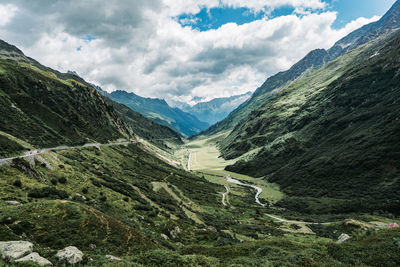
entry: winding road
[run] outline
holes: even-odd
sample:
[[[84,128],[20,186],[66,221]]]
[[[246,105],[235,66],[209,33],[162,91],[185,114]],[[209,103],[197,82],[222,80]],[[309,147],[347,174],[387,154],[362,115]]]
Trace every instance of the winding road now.
[[[104,146],[111,146],[124,145],[132,143],[137,143],[137,141],[133,140],[130,141],[116,142],[104,144],[96,143],[90,143],[79,146],[61,146],[50,148],[37,149],[35,150],[25,152],[23,155],[7,158],[0,159],[0,166],[10,163],[12,160],[20,158],[25,158],[34,156],[49,152],[50,151],[55,151],[66,150],[84,148],[92,147],[96,147],[98,148]]]

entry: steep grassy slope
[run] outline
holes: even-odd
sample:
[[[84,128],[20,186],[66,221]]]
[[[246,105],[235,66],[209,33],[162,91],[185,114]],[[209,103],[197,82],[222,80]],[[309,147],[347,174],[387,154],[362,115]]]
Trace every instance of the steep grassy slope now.
[[[129,93],[124,91],[116,91],[109,94],[110,98],[117,102],[125,105],[132,109],[161,124],[169,127],[184,135],[189,136],[195,134],[208,127],[208,123],[200,121],[197,117],[181,110],[177,108],[173,108],[168,105],[165,100],[148,98],[141,97],[133,93]]]
[[[338,41],[330,50],[318,49],[312,51],[288,70],[277,74],[267,79],[262,86],[257,89],[251,98],[236,109],[225,119],[212,126],[200,134],[211,135],[219,132],[233,129],[239,122],[244,119],[254,110],[260,107],[266,101],[276,94],[289,86],[298,79],[303,77],[311,73],[325,64],[354,49],[366,43],[390,32],[397,31],[400,27],[400,1],[396,1],[392,8],[378,21],[364,26]]]
[[[324,67],[310,76],[298,81],[256,110],[221,143],[224,156],[230,158],[239,156],[254,148],[262,148],[258,154],[246,161],[240,161],[227,169],[255,176],[263,176],[270,181],[278,183],[287,194],[299,197],[284,201],[284,205],[308,212],[317,212],[326,213],[381,210],[399,214],[400,202],[398,192],[400,188],[400,125],[399,121],[400,107],[398,100],[400,96],[400,61],[400,34],[390,39],[383,38],[351,52]]]
[[[106,102],[115,109],[116,112],[121,119],[132,131],[136,135],[147,140],[152,143],[162,148],[167,149],[170,147],[165,143],[171,143],[175,145],[179,145],[183,144],[180,134],[168,127],[157,123],[147,118],[139,113],[134,111],[128,107],[124,105],[111,100],[112,99],[107,99]]]
[[[42,71],[30,65],[0,58],[0,111],[2,115],[0,119],[0,130],[26,141],[37,147],[48,147],[89,142],[105,142],[123,137],[127,138],[131,136],[126,126],[115,113],[114,109],[105,103],[105,99],[92,87],[88,87],[73,80],[60,80],[52,73]]]

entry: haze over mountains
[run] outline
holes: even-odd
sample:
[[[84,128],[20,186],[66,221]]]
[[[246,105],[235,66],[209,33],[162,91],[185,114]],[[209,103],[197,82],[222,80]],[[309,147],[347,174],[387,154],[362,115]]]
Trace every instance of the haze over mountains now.
[[[251,97],[252,93],[248,92],[240,95],[235,95],[230,97],[220,98],[216,98],[209,101],[201,102],[197,103],[192,106],[182,102],[172,102],[172,105],[178,107],[184,111],[194,115],[202,121],[204,121],[212,125],[222,120],[227,117],[227,115]]]
[[[19,48],[0,40],[0,265],[19,266],[20,262],[29,266],[49,265],[144,266],[398,266],[400,262],[400,29],[400,0],[379,21],[362,27],[340,40],[329,50],[319,49],[312,51],[288,70],[270,77],[255,92],[228,98],[219,98],[191,106],[175,103],[181,108],[171,107],[165,100],[146,98],[123,91],[106,92],[72,72],[62,73],[47,67],[28,57]],[[74,257],[62,256],[69,251]]]

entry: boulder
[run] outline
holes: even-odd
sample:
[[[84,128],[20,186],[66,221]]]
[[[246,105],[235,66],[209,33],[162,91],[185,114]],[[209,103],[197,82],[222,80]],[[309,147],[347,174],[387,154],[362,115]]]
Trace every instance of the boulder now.
[[[113,261],[121,261],[121,258],[116,257],[112,255],[106,255],[105,257]]]
[[[10,241],[6,242],[0,242],[0,255],[2,259],[13,260],[19,259],[20,258],[31,253],[32,253],[33,245],[32,243],[25,241]]]
[[[6,201],[7,204],[17,206],[21,205],[21,203],[17,201]]]
[[[162,233],[161,236],[162,237],[166,240],[170,239],[168,237],[168,236]]]
[[[69,264],[75,264],[81,262],[83,258],[83,253],[77,248],[73,246],[69,246],[57,252],[56,257],[57,257],[62,260],[66,260]]]
[[[348,234],[344,234],[344,233],[340,235],[338,239],[337,243],[341,243],[345,242],[351,238]]]
[[[52,266],[53,264],[48,260],[40,256],[38,253],[34,252],[22,258],[15,260],[15,262],[20,262],[31,261],[41,266]]]
[[[178,235],[179,234],[181,233],[181,230],[179,226],[177,226],[172,230],[170,231],[170,235],[172,238],[176,238]]]

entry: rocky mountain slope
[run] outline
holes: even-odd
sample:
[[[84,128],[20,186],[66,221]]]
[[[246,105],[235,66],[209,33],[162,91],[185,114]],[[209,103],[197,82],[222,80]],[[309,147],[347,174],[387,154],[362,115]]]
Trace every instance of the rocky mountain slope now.
[[[259,177],[278,183],[287,194],[298,198],[286,200],[285,205],[289,206],[306,203],[301,209],[316,212],[312,207],[316,202],[325,204],[325,211],[363,211],[368,212],[382,210],[398,213],[400,209],[400,200],[397,193],[400,188],[399,176],[400,126],[399,120],[400,108],[398,101],[400,97],[400,34],[385,35],[338,58],[312,74],[298,80],[254,111],[221,142],[221,151],[226,158],[235,158],[253,150],[253,154],[229,167],[229,170]]]
[[[319,49],[312,51],[287,71],[281,72],[268,78],[261,87],[256,90],[251,98],[236,109],[225,119],[217,123],[201,133],[207,135],[227,130],[233,129],[235,125],[245,118],[254,110],[262,105],[266,101],[276,94],[291,85],[297,79],[310,73],[347,52],[376,38],[387,33],[400,29],[400,1],[396,1],[390,10],[378,21],[364,26],[338,41],[330,50]]]
[[[141,97],[133,93],[129,93],[124,91],[115,91],[108,95],[112,99],[117,102],[125,105],[132,109],[161,124],[167,126],[184,135],[189,136],[196,134],[209,126],[209,124],[201,121],[195,116],[176,108],[170,107],[165,100],[161,99]]]

